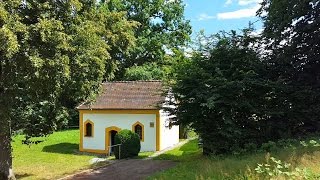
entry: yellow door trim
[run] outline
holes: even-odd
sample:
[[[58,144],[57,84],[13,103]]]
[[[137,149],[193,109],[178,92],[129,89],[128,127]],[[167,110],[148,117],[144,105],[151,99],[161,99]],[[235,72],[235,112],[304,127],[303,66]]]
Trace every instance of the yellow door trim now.
[[[109,151],[109,147],[111,143],[110,141],[110,137],[109,134],[110,136],[110,131],[115,130],[113,131],[119,132],[121,129],[120,128],[115,126],[112,126],[105,129],[105,152],[108,153]]]

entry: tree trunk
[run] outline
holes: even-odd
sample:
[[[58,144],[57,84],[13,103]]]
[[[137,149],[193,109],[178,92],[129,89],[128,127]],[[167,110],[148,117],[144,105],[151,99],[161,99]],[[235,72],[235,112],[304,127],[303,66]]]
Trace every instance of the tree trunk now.
[[[9,105],[12,100],[13,99],[9,97],[14,97],[16,96],[11,96],[6,93],[8,88],[6,88],[5,84],[6,82],[10,82],[11,81],[5,78],[5,73],[4,69],[5,61],[1,58],[0,65],[0,180],[14,180],[16,179],[13,172],[12,167],[11,141],[11,126],[9,112],[11,106],[9,106]],[[13,75],[9,76],[10,77]]]
[[[11,144],[11,136],[9,124],[5,119],[1,119],[0,121],[2,125],[0,127],[0,180],[14,180],[15,178],[12,168],[12,163]],[[4,117],[0,117],[1,118],[3,118]]]

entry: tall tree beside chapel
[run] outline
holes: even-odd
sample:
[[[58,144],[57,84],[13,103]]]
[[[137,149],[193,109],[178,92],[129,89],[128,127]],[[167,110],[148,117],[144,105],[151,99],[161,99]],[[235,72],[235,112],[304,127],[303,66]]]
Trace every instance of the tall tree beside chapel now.
[[[30,138],[36,136],[44,136],[54,131],[68,116],[66,97],[73,102],[80,102],[87,99],[93,99],[102,81],[114,73],[116,66],[115,60],[111,59],[109,51],[113,49],[119,49],[124,52],[135,41],[133,30],[138,23],[127,20],[124,13],[110,12],[104,5],[100,5],[94,0],[75,0],[69,1],[51,0],[47,1],[29,0],[24,1],[18,0],[0,0],[0,7],[0,120],[0,179],[14,178],[12,171],[11,142],[12,130],[21,129],[26,136],[26,143],[33,143]]]
[[[278,105],[282,107],[283,115],[278,121],[282,121],[289,127],[286,131],[292,135],[298,136],[318,131],[320,130],[320,113],[320,48],[320,0],[263,0],[262,7],[258,13],[262,18],[264,25],[263,37],[264,39],[264,46],[267,45],[265,53],[267,52],[265,60],[269,65],[269,78],[273,81],[281,82],[285,88],[276,91],[275,94],[279,99]]]
[[[189,41],[189,36],[191,33],[191,27],[188,21],[184,19],[184,5],[182,0],[110,0],[101,2],[106,2],[109,8],[112,12],[127,11],[127,19],[136,21],[140,23],[139,27],[135,31],[135,35],[137,39],[136,45],[130,49],[129,53],[125,53],[118,51],[114,51],[111,55],[120,62],[119,71],[116,78],[120,79],[124,77],[125,69],[136,65],[140,66],[147,62],[152,62],[157,63],[161,66],[165,58],[166,53],[174,51],[174,49],[178,49],[185,46]]]

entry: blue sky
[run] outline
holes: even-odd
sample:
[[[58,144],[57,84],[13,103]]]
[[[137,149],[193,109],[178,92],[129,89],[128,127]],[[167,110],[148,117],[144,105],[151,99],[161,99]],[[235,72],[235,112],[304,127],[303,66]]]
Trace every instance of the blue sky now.
[[[185,6],[185,18],[191,21],[191,23],[193,30],[193,38],[196,33],[203,29],[206,34],[211,34],[219,32],[221,30],[229,31],[232,30],[238,30],[243,28],[248,27],[249,21],[256,22],[254,25],[258,32],[262,29],[262,24],[258,17],[255,17],[255,12],[260,6],[259,4],[262,0],[184,0]]]

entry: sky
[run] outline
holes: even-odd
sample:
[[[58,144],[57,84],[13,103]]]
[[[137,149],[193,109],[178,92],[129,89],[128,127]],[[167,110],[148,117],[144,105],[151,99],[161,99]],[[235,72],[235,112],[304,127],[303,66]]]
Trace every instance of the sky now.
[[[259,18],[255,16],[257,10],[259,9],[261,0],[184,0],[185,8],[185,18],[190,21],[192,26],[193,32],[192,36],[194,37],[200,30],[204,30],[205,34],[212,34],[217,33],[222,30],[226,31],[235,30],[239,30],[248,27],[249,22],[255,22],[254,26],[258,32],[262,30],[262,23]]]

